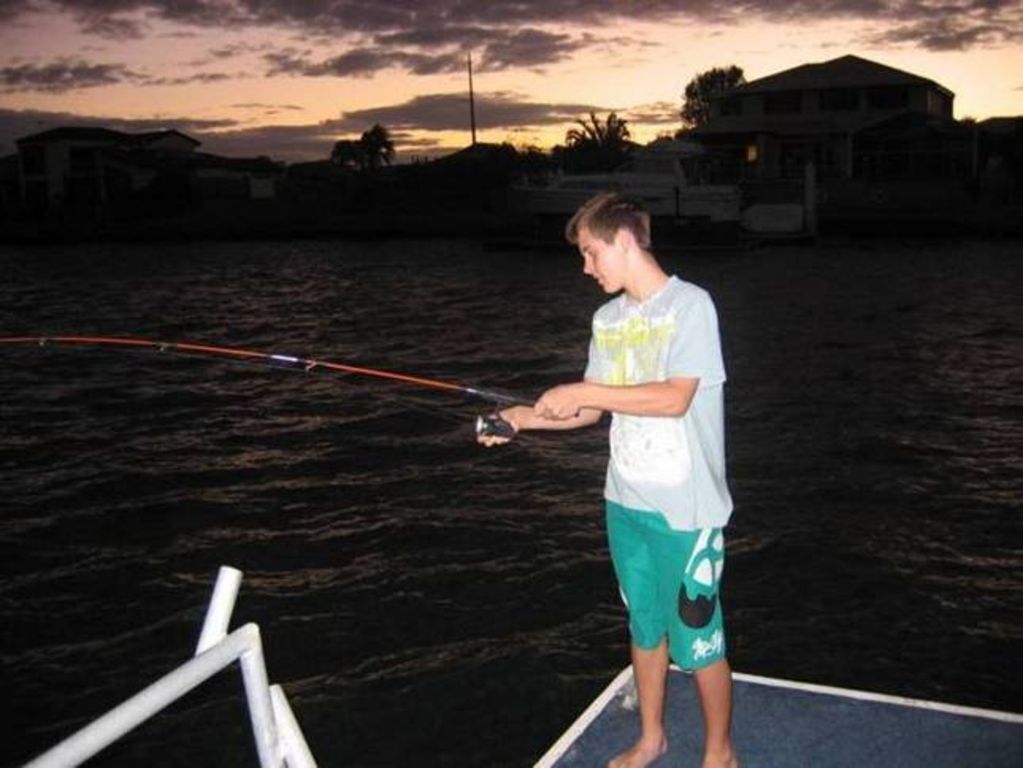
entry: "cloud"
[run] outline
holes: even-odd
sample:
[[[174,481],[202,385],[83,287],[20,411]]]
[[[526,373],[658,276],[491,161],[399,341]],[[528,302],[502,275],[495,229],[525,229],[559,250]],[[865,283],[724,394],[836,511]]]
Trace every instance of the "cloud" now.
[[[224,30],[239,32],[256,28],[274,31],[280,41],[289,32],[314,40],[319,51],[329,44],[337,52],[326,57],[307,48],[271,48],[265,43],[234,42],[211,48],[205,57],[188,64],[201,70],[227,60],[251,54],[261,54],[266,76],[366,78],[394,69],[421,76],[458,72],[464,68],[466,51],[471,50],[477,71],[542,70],[596,46],[620,60],[617,49],[644,47],[644,42],[619,35],[616,23],[623,19],[676,24],[707,22],[722,24],[762,20],[792,23],[844,19],[871,22],[871,31],[858,42],[874,46],[910,46],[942,51],[989,47],[1019,40],[1023,34],[1023,4],[1017,0],[749,0],[728,6],[711,0],[646,0],[639,2],[520,0],[516,2],[465,2],[461,0],[390,0],[386,3],[367,3],[363,0],[115,0],[0,0],[0,15],[6,32],[56,10],[72,17],[87,36],[118,40]],[[163,85],[203,82],[202,78],[154,78],[123,65],[65,58],[51,62],[8,62],[0,71],[0,91],[57,93],[120,83]],[[210,71],[205,82],[226,80],[230,75]]]
[[[267,76],[284,75],[314,77],[328,76],[343,77],[369,77],[383,70],[401,69],[420,76],[464,70],[466,53],[465,38],[459,39],[451,34],[451,30],[425,28],[376,36],[373,46],[355,46],[338,55],[321,60],[313,60],[310,52],[298,53],[291,48],[266,53],[263,58],[268,66]],[[501,30],[471,27],[462,29],[474,43],[476,68],[481,71],[495,71],[516,68],[541,68],[565,59],[588,44],[588,38],[534,29]]]
[[[334,142],[349,132],[359,134],[370,125],[342,129],[332,121],[295,125],[247,126],[234,119],[201,120],[170,117],[130,119],[93,115],[84,116],[67,112],[34,110],[12,110],[0,108],[0,157],[15,152],[18,138],[61,126],[87,126],[104,127],[129,133],[169,129],[176,129],[201,141],[200,151],[234,157],[269,156],[275,160],[291,162],[328,158]],[[443,141],[428,134],[415,136],[387,125],[398,146],[399,153],[434,154],[445,145]]]
[[[875,39],[933,49],[961,49],[1017,40],[1023,26],[1023,9],[1017,0],[750,0],[726,6],[713,0],[646,0],[642,2],[608,2],[604,0],[489,2],[466,2],[462,0],[390,0],[386,3],[367,3],[363,0],[320,0],[304,2],[289,0],[92,0],[85,4],[79,0],[0,0],[0,18],[11,19],[54,7],[74,17],[86,33],[118,38],[143,35],[149,19],[167,21],[186,27],[236,29],[247,27],[281,28],[318,36],[364,36],[376,36],[375,42],[388,49],[410,53],[408,48],[496,46],[491,53],[495,66],[535,66],[544,51],[561,57],[579,38],[569,37],[572,30],[610,28],[620,20],[733,23],[747,20],[823,21],[845,19],[875,22],[882,26]]]
[[[449,131],[467,130],[469,115],[468,99],[464,93],[443,93],[418,96],[403,103],[380,107],[347,111],[338,119],[327,121],[328,126],[342,133],[354,133],[363,131],[374,123],[381,123],[390,130]],[[510,92],[476,93],[476,123],[480,130],[499,128],[510,129],[517,127],[540,127],[570,122],[590,111],[605,112],[608,108],[587,104],[556,104],[530,101]]]
[[[334,143],[339,137],[321,123],[300,125],[264,126],[223,130],[197,135],[203,142],[202,150],[212,153],[238,157],[268,156],[275,160],[291,162],[314,159],[327,159]]]
[[[84,33],[115,40],[140,39],[144,36],[146,25],[141,21],[100,13],[80,14],[80,22]]]
[[[251,53],[264,53],[273,47],[265,43],[250,43],[242,41],[211,48],[203,58],[187,62],[188,66],[199,67],[207,66],[210,64],[244,56]]]
[[[905,2],[889,3],[893,21],[890,27],[876,32],[870,41],[877,45],[907,45],[935,51],[966,50],[1004,44],[1019,40],[1023,32],[1023,5],[1017,0],[906,0]]]
[[[214,83],[229,80],[243,79],[247,77],[243,74],[231,74],[216,72],[203,72],[190,75],[175,77],[155,77],[146,79],[142,81],[145,85],[164,86],[176,86],[200,83]]]
[[[619,116],[631,123],[637,123],[649,125],[669,125],[676,129],[680,121],[680,112],[681,102],[672,102],[662,101],[649,104],[634,106]]]
[[[384,124],[394,138],[399,152],[434,153],[450,144],[450,132],[468,133],[468,103],[464,93],[437,93],[422,95],[401,103],[345,112],[337,119],[299,125],[250,126],[247,119],[198,120],[181,117],[126,119],[96,115],[86,116],[63,112],[0,109],[0,154],[13,152],[16,138],[59,126],[72,125],[101,126],[129,132],[174,128],[202,140],[202,150],[232,156],[267,155],[278,160],[293,161],[327,156],[334,142],[342,138],[357,136],[375,123]],[[568,124],[592,111],[602,115],[611,110],[605,106],[582,103],[553,103],[534,101],[510,92],[487,92],[476,95],[477,126],[480,130],[497,129],[512,133]],[[237,110],[301,111],[297,105],[242,102],[230,106]],[[655,107],[646,107],[643,114],[655,114]],[[630,115],[619,110],[619,114],[628,119]]]
[[[298,75],[310,77],[330,76],[345,77],[368,77],[381,70],[392,68],[401,68],[413,73],[421,75],[460,70],[465,65],[462,55],[454,53],[429,54],[388,51],[371,48],[356,48],[334,57],[317,62],[287,50],[264,54],[264,60],[270,66],[266,75]]]
[[[48,63],[16,64],[0,68],[0,93],[32,92],[61,93],[77,90],[127,83],[150,86],[176,86],[200,83],[212,83],[248,77],[244,74],[230,74],[219,72],[203,72],[179,77],[157,77],[131,69],[121,64],[95,63],[79,59],[61,58]]]
[[[552,126],[571,124],[593,112],[600,116],[614,111],[622,118],[633,123],[678,125],[680,103],[658,102],[624,110],[613,106],[584,103],[554,103],[533,101],[513,92],[501,91],[475,94],[476,121],[478,129],[531,130]],[[432,132],[467,130],[469,119],[468,99],[464,93],[439,93],[418,96],[402,103],[344,112],[340,117],[324,124],[342,133],[359,133],[375,123],[384,124],[390,132],[401,131]]]
[[[523,29],[510,32],[487,42],[482,51],[480,66],[480,70],[499,70],[520,67],[542,67],[567,58],[573,53],[587,45],[585,38],[576,38],[568,34],[557,34],[535,29]]]
[[[889,45],[914,44],[933,51],[944,51],[963,50],[979,46],[996,45],[1003,41],[1004,29],[996,25],[980,23],[970,26],[964,26],[956,21],[946,18],[934,18],[897,27],[871,36],[870,42],[875,45]]]
[[[271,104],[259,102],[248,102],[246,103],[239,103],[230,105],[231,108],[238,109],[272,110],[277,111],[305,111],[304,107],[298,105],[284,104]]]
[[[53,93],[118,84],[125,81],[140,82],[144,80],[144,76],[119,64],[92,63],[79,59],[62,58],[45,64],[26,64],[12,65],[0,68],[0,92],[9,93],[24,91],[39,91]]]

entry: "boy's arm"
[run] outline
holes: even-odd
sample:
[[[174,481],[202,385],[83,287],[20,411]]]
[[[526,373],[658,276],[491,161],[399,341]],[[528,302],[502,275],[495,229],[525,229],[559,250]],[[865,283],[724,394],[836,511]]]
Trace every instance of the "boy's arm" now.
[[[580,410],[568,418],[554,418],[539,414],[534,406],[516,406],[501,411],[500,416],[515,427],[516,432],[524,430],[568,430],[595,424],[601,417],[602,413],[601,409],[585,408]]]
[[[626,386],[611,386],[586,381],[558,386],[544,393],[532,408],[539,419],[572,422],[590,409],[642,416],[681,416],[686,413],[698,388],[699,378],[674,378],[666,381]]]
[[[505,421],[512,425],[513,429],[517,433],[523,430],[568,430],[587,426],[597,423],[603,414],[600,410],[587,408],[581,410],[570,418],[560,419],[549,418],[538,414],[532,406],[514,406],[501,410],[498,415]],[[508,442],[510,438],[491,435],[479,435],[477,441],[486,446],[498,445]]]

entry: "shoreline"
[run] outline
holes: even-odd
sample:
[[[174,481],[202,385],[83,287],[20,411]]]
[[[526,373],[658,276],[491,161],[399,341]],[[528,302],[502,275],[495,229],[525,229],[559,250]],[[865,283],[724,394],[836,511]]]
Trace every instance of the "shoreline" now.
[[[563,245],[562,229],[568,216],[536,216],[525,214],[463,210],[409,212],[369,210],[330,214],[314,210],[303,211],[291,206],[250,204],[209,207],[161,216],[147,215],[132,216],[123,211],[58,212],[46,217],[0,218],[0,245],[32,245],[118,242],[271,241],[297,239],[381,240],[407,238],[472,238],[535,247]],[[821,215],[817,234],[804,232],[778,236],[745,231],[737,223],[713,224],[702,222],[680,223],[666,217],[653,220],[654,242],[669,246],[716,248],[741,248],[756,245],[810,243],[831,237],[881,239],[890,237],[1023,239],[1023,204],[960,212],[956,217],[879,215],[833,216]]]

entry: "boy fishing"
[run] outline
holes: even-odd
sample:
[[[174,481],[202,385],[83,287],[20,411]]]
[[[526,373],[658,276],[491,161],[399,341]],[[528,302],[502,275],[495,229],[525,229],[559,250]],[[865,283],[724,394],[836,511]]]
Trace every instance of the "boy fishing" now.
[[[637,742],[608,763],[609,768],[644,768],[668,750],[663,717],[669,661],[693,672],[706,728],[702,768],[738,768],[731,738],[731,671],[726,658],[719,585],[724,559],[723,529],[733,509],[724,472],[723,387],[725,380],[715,306],[704,289],[665,273],[651,252],[649,215],[635,200],[608,192],[586,202],[567,223],[565,235],[581,251],[584,273],[594,278],[608,295],[620,294],[600,307],[593,317],[588,361],[582,381],[557,386],[544,393],[533,406],[512,406],[498,414],[515,431],[572,429],[595,424],[606,410],[612,414],[605,500],[608,541],[620,591],[628,609],[632,664],[640,708],[641,734]],[[478,439],[487,446],[506,442],[509,438],[483,432]]]

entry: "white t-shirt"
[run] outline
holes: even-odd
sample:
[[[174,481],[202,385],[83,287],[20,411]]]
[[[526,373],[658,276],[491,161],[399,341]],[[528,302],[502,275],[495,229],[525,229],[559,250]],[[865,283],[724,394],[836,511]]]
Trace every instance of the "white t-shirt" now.
[[[614,386],[634,385],[677,378],[699,378],[698,389],[686,414],[680,418],[613,414],[610,435],[610,456],[605,489],[606,498],[629,508],[661,513],[673,529],[684,530],[725,526],[732,511],[732,502],[725,479],[723,387],[726,378],[721,353],[716,311],[708,292],[673,275],[656,293],[638,304],[624,293],[605,304],[594,314],[586,380]]]

